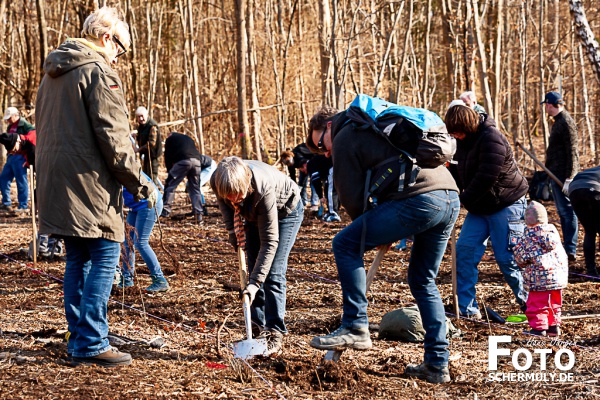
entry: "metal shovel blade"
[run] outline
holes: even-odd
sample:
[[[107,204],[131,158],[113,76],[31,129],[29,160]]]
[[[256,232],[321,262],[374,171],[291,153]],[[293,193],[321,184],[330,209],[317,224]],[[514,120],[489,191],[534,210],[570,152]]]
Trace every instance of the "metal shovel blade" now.
[[[267,343],[266,338],[262,338],[252,339],[250,303],[248,296],[243,296],[243,307],[246,331],[247,339],[235,342],[232,345],[234,354],[234,358],[249,359],[257,355],[265,355],[267,351]]]
[[[264,355],[267,350],[267,344],[266,339],[262,338],[257,339],[247,339],[239,341],[232,343],[233,350],[234,354],[234,358],[246,359],[250,359],[258,355]]]
[[[344,350],[328,350],[323,359],[323,360],[328,361],[332,361],[337,363],[339,361]]]

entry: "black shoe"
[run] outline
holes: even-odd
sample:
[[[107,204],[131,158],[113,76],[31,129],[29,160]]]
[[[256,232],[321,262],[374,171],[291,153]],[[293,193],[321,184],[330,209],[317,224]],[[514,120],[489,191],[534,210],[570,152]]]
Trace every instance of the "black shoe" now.
[[[170,216],[170,212],[165,210],[164,208],[163,211],[161,213],[160,217],[163,218],[168,218]]]
[[[552,326],[549,326],[548,330],[547,331],[547,336],[552,337],[557,337],[561,335],[560,327],[556,325]]]
[[[441,367],[431,366],[424,363],[418,364],[408,364],[405,370],[405,375],[418,378],[418,379],[425,380],[428,382],[437,384],[450,382],[451,380],[448,367]]]
[[[208,211],[206,207],[203,207],[202,214],[204,216],[209,216],[209,215]]]
[[[597,277],[599,275],[596,266],[592,266],[594,267],[587,267],[586,270],[586,274],[588,275]]]
[[[573,262],[577,261],[577,257],[576,254],[569,253],[567,256],[568,256],[568,260],[569,262]]]

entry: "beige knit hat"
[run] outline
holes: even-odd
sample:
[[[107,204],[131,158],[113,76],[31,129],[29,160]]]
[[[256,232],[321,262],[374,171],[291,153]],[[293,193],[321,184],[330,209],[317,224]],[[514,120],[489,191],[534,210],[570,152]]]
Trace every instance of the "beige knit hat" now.
[[[548,220],[547,211],[543,205],[535,201],[531,201],[526,209],[525,214],[525,223],[528,225],[534,225],[538,223],[543,224],[547,224]]]

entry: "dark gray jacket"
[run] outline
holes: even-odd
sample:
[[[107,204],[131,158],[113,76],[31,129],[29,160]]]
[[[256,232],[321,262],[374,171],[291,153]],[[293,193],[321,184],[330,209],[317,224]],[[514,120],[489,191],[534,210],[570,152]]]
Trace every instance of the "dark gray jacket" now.
[[[577,129],[575,122],[565,109],[554,117],[554,123],[551,130],[548,147],[546,151],[546,167],[562,181],[574,177],[579,170],[578,142]]]
[[[251,186],[253,191],[246,197],[242,203],[241,213],[246,222],[257,225],[260,238],[260,248],[254,268],[248,282],[259,285],[264,282],[270,270],[279,242],[279,219],[284,218],[294,211],[300,198],[298,185],[283,173],[274,167],[259,161],[243,160],[252,170]],[[217,196],[218,205],[223,217],[224,222],[228,231],[232,232],[234,228],[234,211],[230,201]],[[215,174],[211,178],[211,185],[213,192],[217,193],[215,185]]]

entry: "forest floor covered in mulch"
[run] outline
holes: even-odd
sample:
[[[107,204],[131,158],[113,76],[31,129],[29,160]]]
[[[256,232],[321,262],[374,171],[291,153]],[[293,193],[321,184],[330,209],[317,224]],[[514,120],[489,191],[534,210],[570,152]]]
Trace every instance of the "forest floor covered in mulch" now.
[[[109,306],[110,332],[122,338],[118,349],[132,353],[134,360],[130,366],[107,369],[95,366],[70,367],[66,361],[66,325],[62,297],[63,261],[39,261],[35,267],[19,249],[27,246],[31,237],[31,218],[0,216],[0,395],[2,399],[118,398],[277,398],[354,399],[383,398],[552,399],[600,397],[600,335],[598,318],[565,319],[560,344],[543,338],[536,343],[528,343],[527,324],[500,325],[466,320],[454,321],[464,335],[450,342],[450,371],[454,381],[444,385],[435,385],[403,376],[406,364],[422,362],[423,344],[378,340],[376,331],[372,331],[373,348],[363,352],[347,350],[338,363],[322,362],[324,352],[309,347],[310,338],[336,329],[339,325],[342,299],[330,241],[350,220],[342,211],[342,223],[323,223],[308,211],[290,257],[288,273],[287,322],[289,333],[285,338],[283,354],[272,358],[255,358],[245,364],[233,359],[229,344],[244,337],[243,316],[239,298],[238,261],[230,245],[213,198],[208,196],[210,214],[200,226],[184,215],[191,210],[179,191],[175,212],[181,218],[161,219],[164,246],[177,258],[178,266],[161,248],[159,230],[155,227],[151,241],[171,285],[171,291],[159,294],[147,294],[142,291],[151,281],[141,257],[137,258],[136,286],[123,292],[114,288]],[[533,354],[533,364],[529,372],[572,373],[572,381],[549,381],[498,382],[490,380],[488,368],[488,337],[492,335],[511,335],[512,343],[501,345],[514,351],[522,347],[533,353],[536,349],[549,349],[547,371],[540,371],[539,355]],[[370,321],[376,326],[386,312],[405,306],[413,300],[406,282],[407,265],[410,252],[392,250],[384,257],[368,297]],[[519,312],[512,293],[504,282],[489,248],[480,266],[480,279],[477,288],[479,301],[505,317]],[[584,272],[582,256],[570,266],[570,284],[564,291],[564,315],[598,314],[600,281],[591,281],[579,275]],[[452,309],[451,254],[449,245],[439,273],[439,287],[448,310]],[[576,362],[570,371],[556,370],[553,356],[561,347],[572,350]],[[509,357],[499,357],[499,373],[517,373]],[[560,225],[553,204],[546,201],[552,223]],[[162,346],[152,346],[148,343],[159,336],[164,342]],[[365,256],[367,266],[374,259],[375,250]],[[463,214],[457,224],[457,234],[462,224]],[[579,255],[583,235],[580,231]]]

